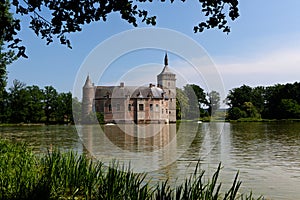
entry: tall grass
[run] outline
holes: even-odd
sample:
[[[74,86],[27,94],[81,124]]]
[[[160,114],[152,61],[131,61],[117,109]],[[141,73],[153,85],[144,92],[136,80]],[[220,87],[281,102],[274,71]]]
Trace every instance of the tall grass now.
[[[254,199],[251,194],[243,196],[238,193],[241,183],[238,179],[238,172],[231,187],[225,194],[220,194],[221,184],[218,184],[218,179],[221,168],[220,164],[210,181],[204,181],[204,171],[200,170],[200,163],[198,163],[194,173],[182,183],[172,189],[167,181],[160,182],[155,186],[151,186],[150,183],[145,181],[146,174],[142,173],[141,174],[133,173],[131,169],[120,166],[117,162],[112,162],[111,167],[105,167],[102,162],[92,160],[84,155],[79,155],[73,152],[62,152],[56,149],[54,151],[40,157],[33,154],[30,149],[23,144],[15,144],[5,141],[0,141],[0,199],[98,199],[119,200],[123,199],[138,200],[166,200],[170,199],[183,200],[204,199],[202,200],[219,199],[229,200],[238,199]]]

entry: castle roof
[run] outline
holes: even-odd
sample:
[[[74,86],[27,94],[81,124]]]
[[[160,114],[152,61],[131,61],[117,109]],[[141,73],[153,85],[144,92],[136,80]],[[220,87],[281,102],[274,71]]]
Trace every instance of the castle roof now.
[[[93,87],[93,85],[89,76],[90,75],[88,75],[85,82],[84,87],[84,88],[88,88]]]
[[[174,74],[170,69],[168,66],[168,58],[167,53],[165,54],[164,63],[165,65],[162,71],[158,76],[166,74]]]
[[[124,87],[117,86],[97,86],[96,88],[95,97],[96,99],[107,98],[128,98],[126,97],[135,98],[157,98],[161,99],[164,98],[168,98],[164,95],[164,91],[160,88],[156,87],[136,86],[122,86]]]

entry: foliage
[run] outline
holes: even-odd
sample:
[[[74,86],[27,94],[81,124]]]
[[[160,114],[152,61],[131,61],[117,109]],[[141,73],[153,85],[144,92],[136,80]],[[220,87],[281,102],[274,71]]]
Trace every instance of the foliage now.
[[[235,120],[246,117],[246,114],[244,110],[243,112],[240,108],[236,107],[231,107],[233,108],[230,108],[228,112],[228,117],[226,118],[230,119]]]
[[[200,113],[204,113],[203,109],[202,109],[201,105],[207,105],[207,101],[205,92],[204,91],[200,86],[193,84],[188,84],[185,86],[183,91],[187,98],[188,99],[189,109],[186,115],[187,119],[195,119],[200,117]]]
[[[229,95],[227,97],[227,103],[230,107],[228,114],[228,119],[250,118],[255,119],[259,119],[263,118],[268,119],[281,119],[300,118],[300,109],[300,83],[296,82],[292,84],[290,83],[284,84],[277,84],[273,86],[264,87],[260,86],[254,88],[244,85],[238,88],[235,88],[229,91]]]
[[[56,112],[58,112],[57,106],[57,99],[58,95],[56,89],[54,87],[50,86],[46,86],[44,92],[44,110],[46,118],[46,123],[49,123],[51,118],[54,118]]]
[[[45,0],[41,1],[29,0],[15,0],[11,1],[5,0],[1,0],[1,11],[5,11],[1,15],[1,38],[3,42],[8,43],[9,48],[14,49],[18,49],[18,56],[25,56],[25,47],[20,45],[21,40],[17,37],[21,27],[21,20],[14,15],[14,19],[9,12],[10,5],[14,8],[14,13],[31,19],[29,28],[33,30],[36,35],[46,40],[47,44],[53,42],[54,37],[59,38],[61,44],[66,45],[71,48],[70,40],[67,37],[67,33],[80,32],[83,26],[92,22],[103,21],[105,22],[108,18],[109,14],[115,13],[119,13],[121,18],[134,26],[138,26],[138,18],[143,23],[154,25],[156,24],[156,16],[150,16],[147,10],[139,8],[153,0],[139,0],[135,1],[125,0],[120,1],[116,0],[93,0],[85,1]],[[217,0],[213,1],[207,0],[199,0],[199,9],[205,16],[204,20],[194,27],[194,33],[201,32],[206,29],[217,28],[226,33],[230,33],[230,28],[228,25],[228,20],[235,20],[239,15],[238,4],[238,0]],[[174,0],[169,0],[172,4]],[[162,3],[166,0],[160,0]],[[183,2],[186,0],[180,0]]]
[[[105,123],[104,118],[104,114],[100,112],[96,112],[96,116],[98,121],[100,124],[104,124]]]
[[[39,179],[41,178],[40,170],[37,166],[38,160],[28,148],[24,144],[20,144],[16,145],[5,141],[0,140],[0,157],[1,155],[0,164],[0,199],[29,199],[31,196],[34,200],[34,194],[36,187],[39,183]]]
[[[29,100],[29,96],[25,89],[26,84],[17,80],[15,80],[14,79],[13,84],[9,89],[10,93],[9,94],[9,102],[10,108],[9,106],[10,111],[9,114],[10,114],[9,118],[11,119],[13,123],[18,122],[25,122],[26,116],[25,118],[27,111],[28,113],[28,107],[25,105],[27,104]]]
[[[176,119],[186,119],[186,116],[188,112],[189,108],[189,106],[188,101],[189,101],[187,97],[184,93],[182,89],[178,88],[176,88]]]
[[[76,123],[80,122],[81,118],[82,107],[80,106],[82,106],[80,101],[79,101],[77,97],[73,97],[75,98],[72,98],[72,110],[71,121]]]
[[[55,113],[55,121],[57,121],[61,123],[67,123],[71,122],[72,118],[72,96],[71,92],[67,92],[69,93],[61,93],[57,95],[57,107]]]
[[[214,91],[211,92],[206,94],[204,91],[204,89],[199,86],[195,84],[188,84],[183,87],[183,89],[176,88],[176,94],[177,98],[176,105],[177,119],[196,119],[201,117],[204,118],[208,118],[218,110],[220,106],[220,96],[218,92]],[[205,106],[207,108],[208,106],[208,110],[205,110]]]
[[[73,123],[72,102],[72,95],[70,92],[66,93],[58,93],[54,87],[50,86],[46,86],[44,90],[35,85],[31,86],[26,86],[26,84],[21,82],[15,79],[12,86],[10,87],[8,92],[4,90],[2,97],[3,99],[0,103],[1,114],[0,115],[0,123],[37,123],[41,122],[52,123],[52,122],[59,123]],[[80,112],[81,108],[81,104],[78,100],[74,100],[75,106],[75,112]],[[76,114],[80,116],[80,113]]]
[[[214,115],[216,111],[220,108],[220,94],[216,91],[210,91],[212,92],[208,93],[208,107],[209,105],[208,111],[210,116]]]
[[[159,183],[153,187],[150,183],[145,181],[146,173],[137,174],[132,172],[130,168],[121,167],[117,162],[113,162],[109,167],[105,167],[102,162],[93,160],[84,155],[79,155],[73,152],[62,152],[56,149],[46,155],[36,156],[27,148],[22,145],[0,140],[0,199],[102,199],[133,199],[137,200],[141,199],[146,200],[159,199],[176,199],[180,200],[191,199],[222,199],[226,200],[243,199],[253,199],[252,194],[244,196],[238,193],[241,183],[238,179],[238,172],[230,189],[221,195],[221,184],[218,179],[221,169],[220,163],[210,182],[205,181],[204,171],[200,170],[200,163],[199,161],[194,173],[182,183],[180,183],[173,189],[166,181]]]
[[[296,100],[292,99],[281,99],[281,101],[279,105],[280,111],[281,109],[281,114],[282,118],[300,118],[300,105]]]
[[[43,100],[44,96],[43,90],[41,89],[37,86],[33,85],[34,86],[27,86],[26,91],[28,94],[29,98],[27,103],[28,111],[26,115],[26,121],[33,122],[39,122],[41,121],[43,116],[44,116],[44,112],[43,110],[44,104]]]
[[[21,28],[20,21],[19,19],[15,19],[11,13],[10,12],[11,1],[7,0],[1,0],[0,3],[0,18],[1,22],[0,31],[0,42],[1,50],[0,54],[1,58],[1,65],[4,64],[6,65],[10,63],[15,59],[20,56],[27,57],[25,54],[25,47],[20,45],[19,46],[20,39],[16,37]],[[15,58],[15,56],[14,49],[18,49],[18,53]],[[6,44],[8,48],[4,48],[5,46]],[[6,49],[8,49],[4,52],[2,51]]]

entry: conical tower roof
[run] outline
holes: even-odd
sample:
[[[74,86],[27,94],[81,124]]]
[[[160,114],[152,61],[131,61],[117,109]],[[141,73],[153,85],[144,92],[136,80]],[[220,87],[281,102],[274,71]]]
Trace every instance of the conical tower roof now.
[[[93,85],[89,76],[90,75],[88,75],[85,82],[84,87],[84,88],[88,88],[93,87]]]
[[[159,75],[168,74],[175,74],[173,73],[172,72],[168,66],[168,57],[166,52],[164,60],[164,65],[165,65],[162,71]]]

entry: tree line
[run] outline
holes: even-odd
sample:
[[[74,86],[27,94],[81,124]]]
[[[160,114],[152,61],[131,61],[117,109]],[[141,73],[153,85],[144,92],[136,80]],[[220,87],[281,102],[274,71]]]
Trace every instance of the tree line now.
[[[194,119],[206,117],[210,117],[215,114],[215,113],[220,107],[220,94],[216,91],[212,91],[208,93],[205,93],[204,89],[199,86],[200,85],[192,84],[186,84],[182,89],[180,88],[176,88],[176,95],[177,99],[176,104],[176,118],[179,119]]]
[[[26,84],[18,80],[14,80],[12,86],[7,90],[2,90],[0,97],[0,123],[44,123],[48,124],[55,123],[73,123],[72,105],[72,96],[71,92],[63,93],[58,93],[56,89],[52,86],[46,86],[42,89],[35,85],[30,86],[26,86]],[[76,105],[76,99],[73,100]],[[77,106],[80,106],[80,103],[78,102]]]
[[[71,92],[64,93],[60,93],[52,86],[45,86],[43,89],[36,85],[28,86],[24,83],[15,79],[12,86],[7,90],[3,87],[0,94],[0,123],[44,123],[48,124],[55,123],[74,123],[74,117],[80,121],[81,115],[81,102],[76,98],[72,98]],[[229,106],[226,118],[229,120],[236,120],[245,118],[254,120],[265,119],[300,119],[300,82],[294,82],[296,83],[278,84],[266,87],[262,86],[252,87],[245,85],[230,90],[224,102]],[[188,84],[182,88],[176,88],[177,97],[176,100],[176,114],[177,119],[197,119],[214,116],[220,107],[221,100],[220,95],[217,91],[212,91],[207,93],[199,86],[195,84]]]
[[[263,87],[265,86],[251,87],[246,85],[230,90],[226,100],[227,104],[230,108],[229,107],[227,118],[230,119],[235,120],[243,118],[262,119],[300,119],[300,82],[294,82],[296,83],[278,84],[273,86]]]

